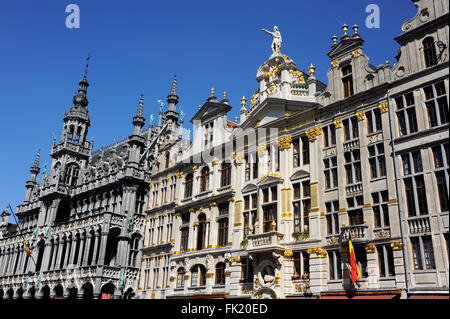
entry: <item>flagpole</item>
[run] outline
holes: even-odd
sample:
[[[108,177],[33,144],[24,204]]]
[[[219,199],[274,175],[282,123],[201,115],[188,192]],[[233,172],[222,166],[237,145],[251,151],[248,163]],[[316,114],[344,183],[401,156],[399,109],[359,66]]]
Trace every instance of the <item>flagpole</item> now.
[[[16,222],[19,233],[23,240],[26,246],[27,247],[29,248],[28,242],[25,239],[22,233],[22,231],[19,224],[18,220],[13,211],[10,205],[11,204],[8,204],[8,208],[9,208]],[[30,256],[32,260],[36,267],[36,263],[31,253],[30,253],[29,257]]]

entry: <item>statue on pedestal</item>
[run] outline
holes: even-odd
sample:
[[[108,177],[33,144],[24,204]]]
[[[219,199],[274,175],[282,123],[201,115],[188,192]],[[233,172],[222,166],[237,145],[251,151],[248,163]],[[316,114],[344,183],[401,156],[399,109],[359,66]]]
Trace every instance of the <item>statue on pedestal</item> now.
[[[281,34],[279,31],[277,26],[274,26],[274,30],[275,31],[271,32],[265,29],[260,29],[263,31],[271,35],[273,38],[271,47],[273,52],[272,56],[277,55],[281,55],[281,51],[282,39]]]

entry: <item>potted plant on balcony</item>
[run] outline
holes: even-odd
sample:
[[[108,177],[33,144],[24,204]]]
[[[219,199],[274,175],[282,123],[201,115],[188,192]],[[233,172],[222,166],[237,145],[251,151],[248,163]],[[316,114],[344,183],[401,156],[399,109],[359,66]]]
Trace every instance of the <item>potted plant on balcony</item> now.
[[[240,242],[240,245],[242,248],[246,248],[248,244],[248,239],[246,238],[244,239]]]
[[[292,232],[292,236],[296,241],[303,240],[307,239],[309,236],[309,231],[307,230],[303,230],[305,231],[297,231],[293,233]]]

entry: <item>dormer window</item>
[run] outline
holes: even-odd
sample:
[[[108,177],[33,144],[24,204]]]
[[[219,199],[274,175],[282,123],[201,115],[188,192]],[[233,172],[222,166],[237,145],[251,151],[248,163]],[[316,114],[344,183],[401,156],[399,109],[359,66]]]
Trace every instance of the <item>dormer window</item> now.
[[[352,71],[352,67],[349,65],[342,68],[342,78],[344,94],[344,98],[346,98],[351,96],[354,94],[353,87]]]
[[[427,37],[423,42],[423,49],[425,62],[426,68],[428,68],[437,64],[437,58],[434,40],[432,37]]]

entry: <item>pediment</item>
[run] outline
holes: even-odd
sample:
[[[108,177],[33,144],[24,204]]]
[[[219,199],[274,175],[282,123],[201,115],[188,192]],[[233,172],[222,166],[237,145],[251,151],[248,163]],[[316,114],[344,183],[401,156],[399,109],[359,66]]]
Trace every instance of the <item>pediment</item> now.
[[[282,183],[283,181],[283,180],[278,174],[274,173],[270,173],[270,174],[263,177],[258,181],[257,185],[260,186],[261,186],[269,184]]]
[[[231,110],[231,106],[221,103],[212,102],[208,102],[203,105],[193,117],[191,120],[192,123],[195,120],[203,119],[207,119],[212,117],[220,113],[226,113]]]
[[[290,178],[291,181],[298,180],[304,178],[306,178],[310,176],[310,173],[308,171],[301,169],[300,169],[295,172],[294,172]]]
[[[251,184],[246,185],[242,190],[241,192],[243,193],[247,193],[258,190],[256,185],[251,183]]]
[[[346,39],[342,40],[337,44],[329,51],[328,56],[332,58],[339,56],[348,52],[352,52],[354,50],[359,47],[361,47],[364,42],[364,40],[360,38],[349,38],[351,39]]]

